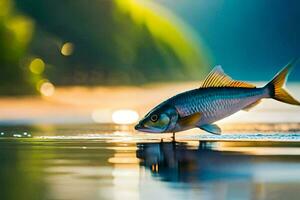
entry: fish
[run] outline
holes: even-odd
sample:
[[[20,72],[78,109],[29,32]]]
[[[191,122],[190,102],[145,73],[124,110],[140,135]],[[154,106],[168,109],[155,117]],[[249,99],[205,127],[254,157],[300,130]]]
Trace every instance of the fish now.
[[[263,87],[257,87],[250,83],[233,79],[225,73],[220,65],[216,66],[207,76],[200,87],[195,89],[180,93],[164,101],[149,111],[139,122],[135,127],[135,129],[142,132],[157,133],[173,133],[173,138],[175,137],[175,133],[195,128],[201,129],[209,133],[220,135],[222,131],[220,127],[215,122],[225,118],[241,110],[248,111],[260,103],[262,99],[271,98],[281,102],[299,106],[300,102],[293,97],[284,89],[289,73],[297,60],[293,60],[286,65],[283,69],[276,74],[272,80]]]

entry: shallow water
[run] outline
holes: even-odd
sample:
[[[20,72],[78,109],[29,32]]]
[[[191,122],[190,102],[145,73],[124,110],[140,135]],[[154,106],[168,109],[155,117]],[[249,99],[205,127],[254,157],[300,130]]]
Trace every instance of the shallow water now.
[[[200,133],[178,134],[178,143],[170,142],[167,135],[162,143],[159,136],[136,134],[129,127],[91,126],[54,126],[32,127],[0,127],[4,134],[0,138],[0,171],[1,199],[144,199],[267,199],[299,199],[300,191],[300,147],[299,142],[300,134],[297,130],[293,132],[272,132],[264,133],[250,132],[235,134],[229,132],[222,136],[216,136]]]

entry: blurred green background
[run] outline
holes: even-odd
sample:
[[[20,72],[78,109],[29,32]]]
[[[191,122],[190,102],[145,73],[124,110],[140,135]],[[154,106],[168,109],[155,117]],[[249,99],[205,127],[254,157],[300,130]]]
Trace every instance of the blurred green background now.
[[[79,0],[74,1],[68,0],[0,0],[0,95],[33,94],[37,93],[44,88],[47,92],[52,85],[62,86],[73,85],[93,86],[98,85],[137,85],[154,82],[201,80],[214,64],[222,64],[227,72],[237,78],[251,80],[263,80],[271,78],[279,68],[300,53],[299,40],[300,3],[295,0],[286,2],[277,0],[255,1],[246,0],[218,1],[143,0],[95,0],[91,1]],[[294,80],[298,80],[300,72],[297,68],[290,77]]]

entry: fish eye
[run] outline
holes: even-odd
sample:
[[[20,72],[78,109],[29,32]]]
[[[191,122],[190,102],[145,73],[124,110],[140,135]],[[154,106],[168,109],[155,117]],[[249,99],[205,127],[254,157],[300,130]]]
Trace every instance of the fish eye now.
[[[158,120],[158,116],[155,114],[151,116],[150,119],[152,122],[156,122]]]

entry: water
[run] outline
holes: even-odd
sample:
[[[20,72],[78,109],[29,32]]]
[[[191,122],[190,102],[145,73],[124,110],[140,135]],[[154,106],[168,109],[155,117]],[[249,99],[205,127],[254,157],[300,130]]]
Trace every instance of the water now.
[[[65,126],[17,127],[1,127],[3,133],[0,137],[0,171],[1,199],[58,199],[62,200],[73,199],[215,199],[299,199],[300,175],[300,132],[296,130],[288,132],[249,133],[237,134],[227,133],[223,136],[216,136],[195,132],[178,134],[178,143],[171,142],[168,135],[164,137],[164,142],[160,142],[160,136],[137,134],[127,127],[113,127],[101,125]]]

